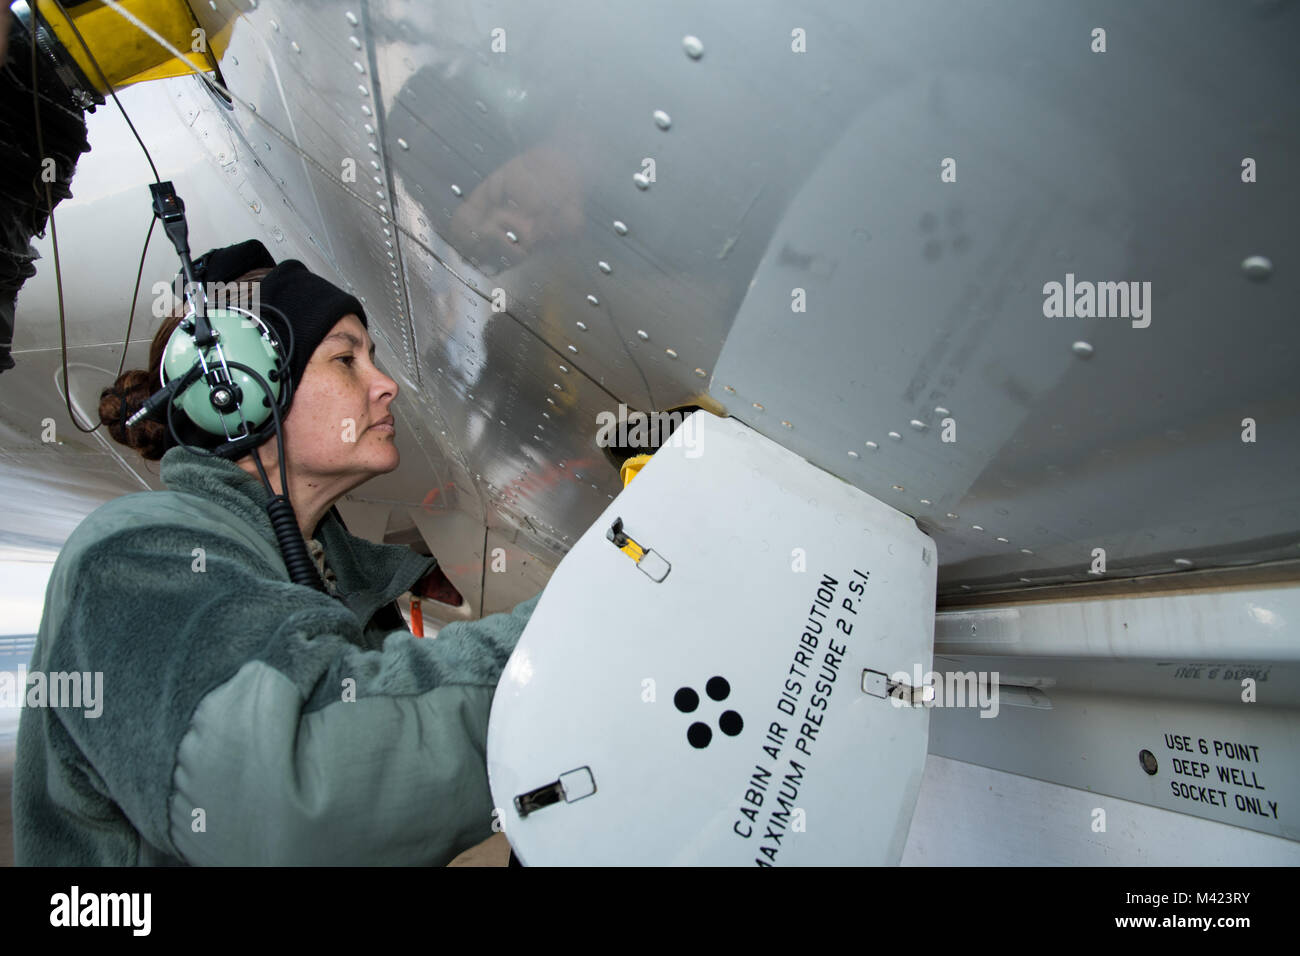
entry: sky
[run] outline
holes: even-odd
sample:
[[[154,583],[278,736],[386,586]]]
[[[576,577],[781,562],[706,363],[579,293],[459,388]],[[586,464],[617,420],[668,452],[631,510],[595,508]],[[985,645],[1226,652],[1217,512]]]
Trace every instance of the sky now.
[[[0,636],[35,634],[38,629],[43,607],[45,590],[53,564],[53,554],[48,561],[0,559]]]

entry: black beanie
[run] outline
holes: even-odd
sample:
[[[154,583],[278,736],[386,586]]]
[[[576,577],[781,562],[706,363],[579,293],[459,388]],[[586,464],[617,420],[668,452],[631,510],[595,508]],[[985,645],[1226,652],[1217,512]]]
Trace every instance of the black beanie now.
[[[357,298],[311,272],[299,260],[285,260],[260,280],[260,300],[263,318],[278,329],[281,319],[275,310],[284,315],[292,326],[294,349],[290,364],[290,370],[295,390],[301,381],[306,366],[316,348],[340,319],[349,314],[355,314],[364,327],[369,325],[361,304]]]
[[[196,282],[230,282],[255,269],[275,267],[276,262],[259,240],[251,239],[234,245],[210,250],[193,261]]]

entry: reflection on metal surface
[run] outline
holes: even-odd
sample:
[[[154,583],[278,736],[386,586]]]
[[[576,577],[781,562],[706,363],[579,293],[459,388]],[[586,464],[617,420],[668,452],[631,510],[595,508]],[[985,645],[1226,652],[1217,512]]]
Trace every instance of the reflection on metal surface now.
[[[806,52],[795,52],[784,19],[756,16],[738,0],[699,7],[680,0],[624,10],[582,0],[558,16],[522,0],[494,4],[377,2],[202,4],[194,13],[209,32],[227,28],[221,73],[237,98],[233,108],[190,77],[127,90],[195,184],[194,240],[204,246],[257,235],[279,259],[295,257],[363,298],[382,362],[399,383],[404,465],[357,496],[425,510],[434,491],[479,530],[448,536],[452,565],[482,559],[484,525],[555,563],[622,487],[593,440],[596,416],[621,404],[649,410],[713,401],[766,436],[914,518],[938,543],[940,593],[946,597],[1088,580],[1094,548],[1105,549],[1111,579],[1295,558],[1300,540],[1300,404],[1293,381],[1300,345],[1285,308],[1295,295],[1294,181],[1276,174],[1241,183],[1238,151],[1276,171],[1298,128],[1290,9],[1250,15],[1205,3],[1151,31],[1151,11],[1114,1],[1089,9],[914,4],[891,10],[796,8]],[[127,277],[135,254],[104,228],[137,208],[126,160],[99,144],[119,119],[101,112],[65,222],[101,254],[100,272]],[[101,498],[144,482],[96,450],[78,461],[33,441],[40,419],[25,411],[4,454],[30,481],[41,468],[104,487],[67,503],[53,538]],[[1043,286],[1070,277],[1151,284],[1150,322],[1044,316]],[[26,366],[5,374],[3,388],[60,418],[38,368],[52,345],[48,275],[25,290],[16,353]],[[85,361],[108,368],[103,295],[70,309],[69,340]],[[1132,53],[1098,60],[1079,39],[1100,16]],[[145,275],[174,273],[156,254]],[[1241,441],[1246,418],[1257,424],[1257,440]]]

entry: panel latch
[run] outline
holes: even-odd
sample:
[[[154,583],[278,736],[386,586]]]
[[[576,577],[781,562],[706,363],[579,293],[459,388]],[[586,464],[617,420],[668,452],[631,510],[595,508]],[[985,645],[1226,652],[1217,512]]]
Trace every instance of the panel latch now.
[[[640,570],[657,583],[662,582],[671,569],[670,563],[661,555],[643,546],[633,539],[624,530],[622,518],[617,517],[607,532],[607,539],[613,543],[621,550],[633,558]]]
[[[559,779],[514,798],[515,807],[521,819],[538,810],[562,801],[571,803],[596,793],[594,778],[589,767],[584,766],[560,775]]]
[[[895,698],[909,705],[923,704],[935,698],[935,687],[928,685],[913,687],[904,681],[894,681],[885,673],[864,668],[862,676],[862,688],[865,693],[884,699]]]

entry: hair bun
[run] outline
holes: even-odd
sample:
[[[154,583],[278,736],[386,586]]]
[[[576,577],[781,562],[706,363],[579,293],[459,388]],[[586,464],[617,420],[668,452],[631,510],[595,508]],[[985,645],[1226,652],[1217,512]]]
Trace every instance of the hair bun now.
[[[170,445],[166,426],[159,422],[145,421],[128,428],[125,422],[140,409],[155,389],[148,373],[143,370],[130,370],[118,377],[115,383],[102,391],[98,409],[100,420],[116,442],[135,449],[147,460],[159,460]]]

